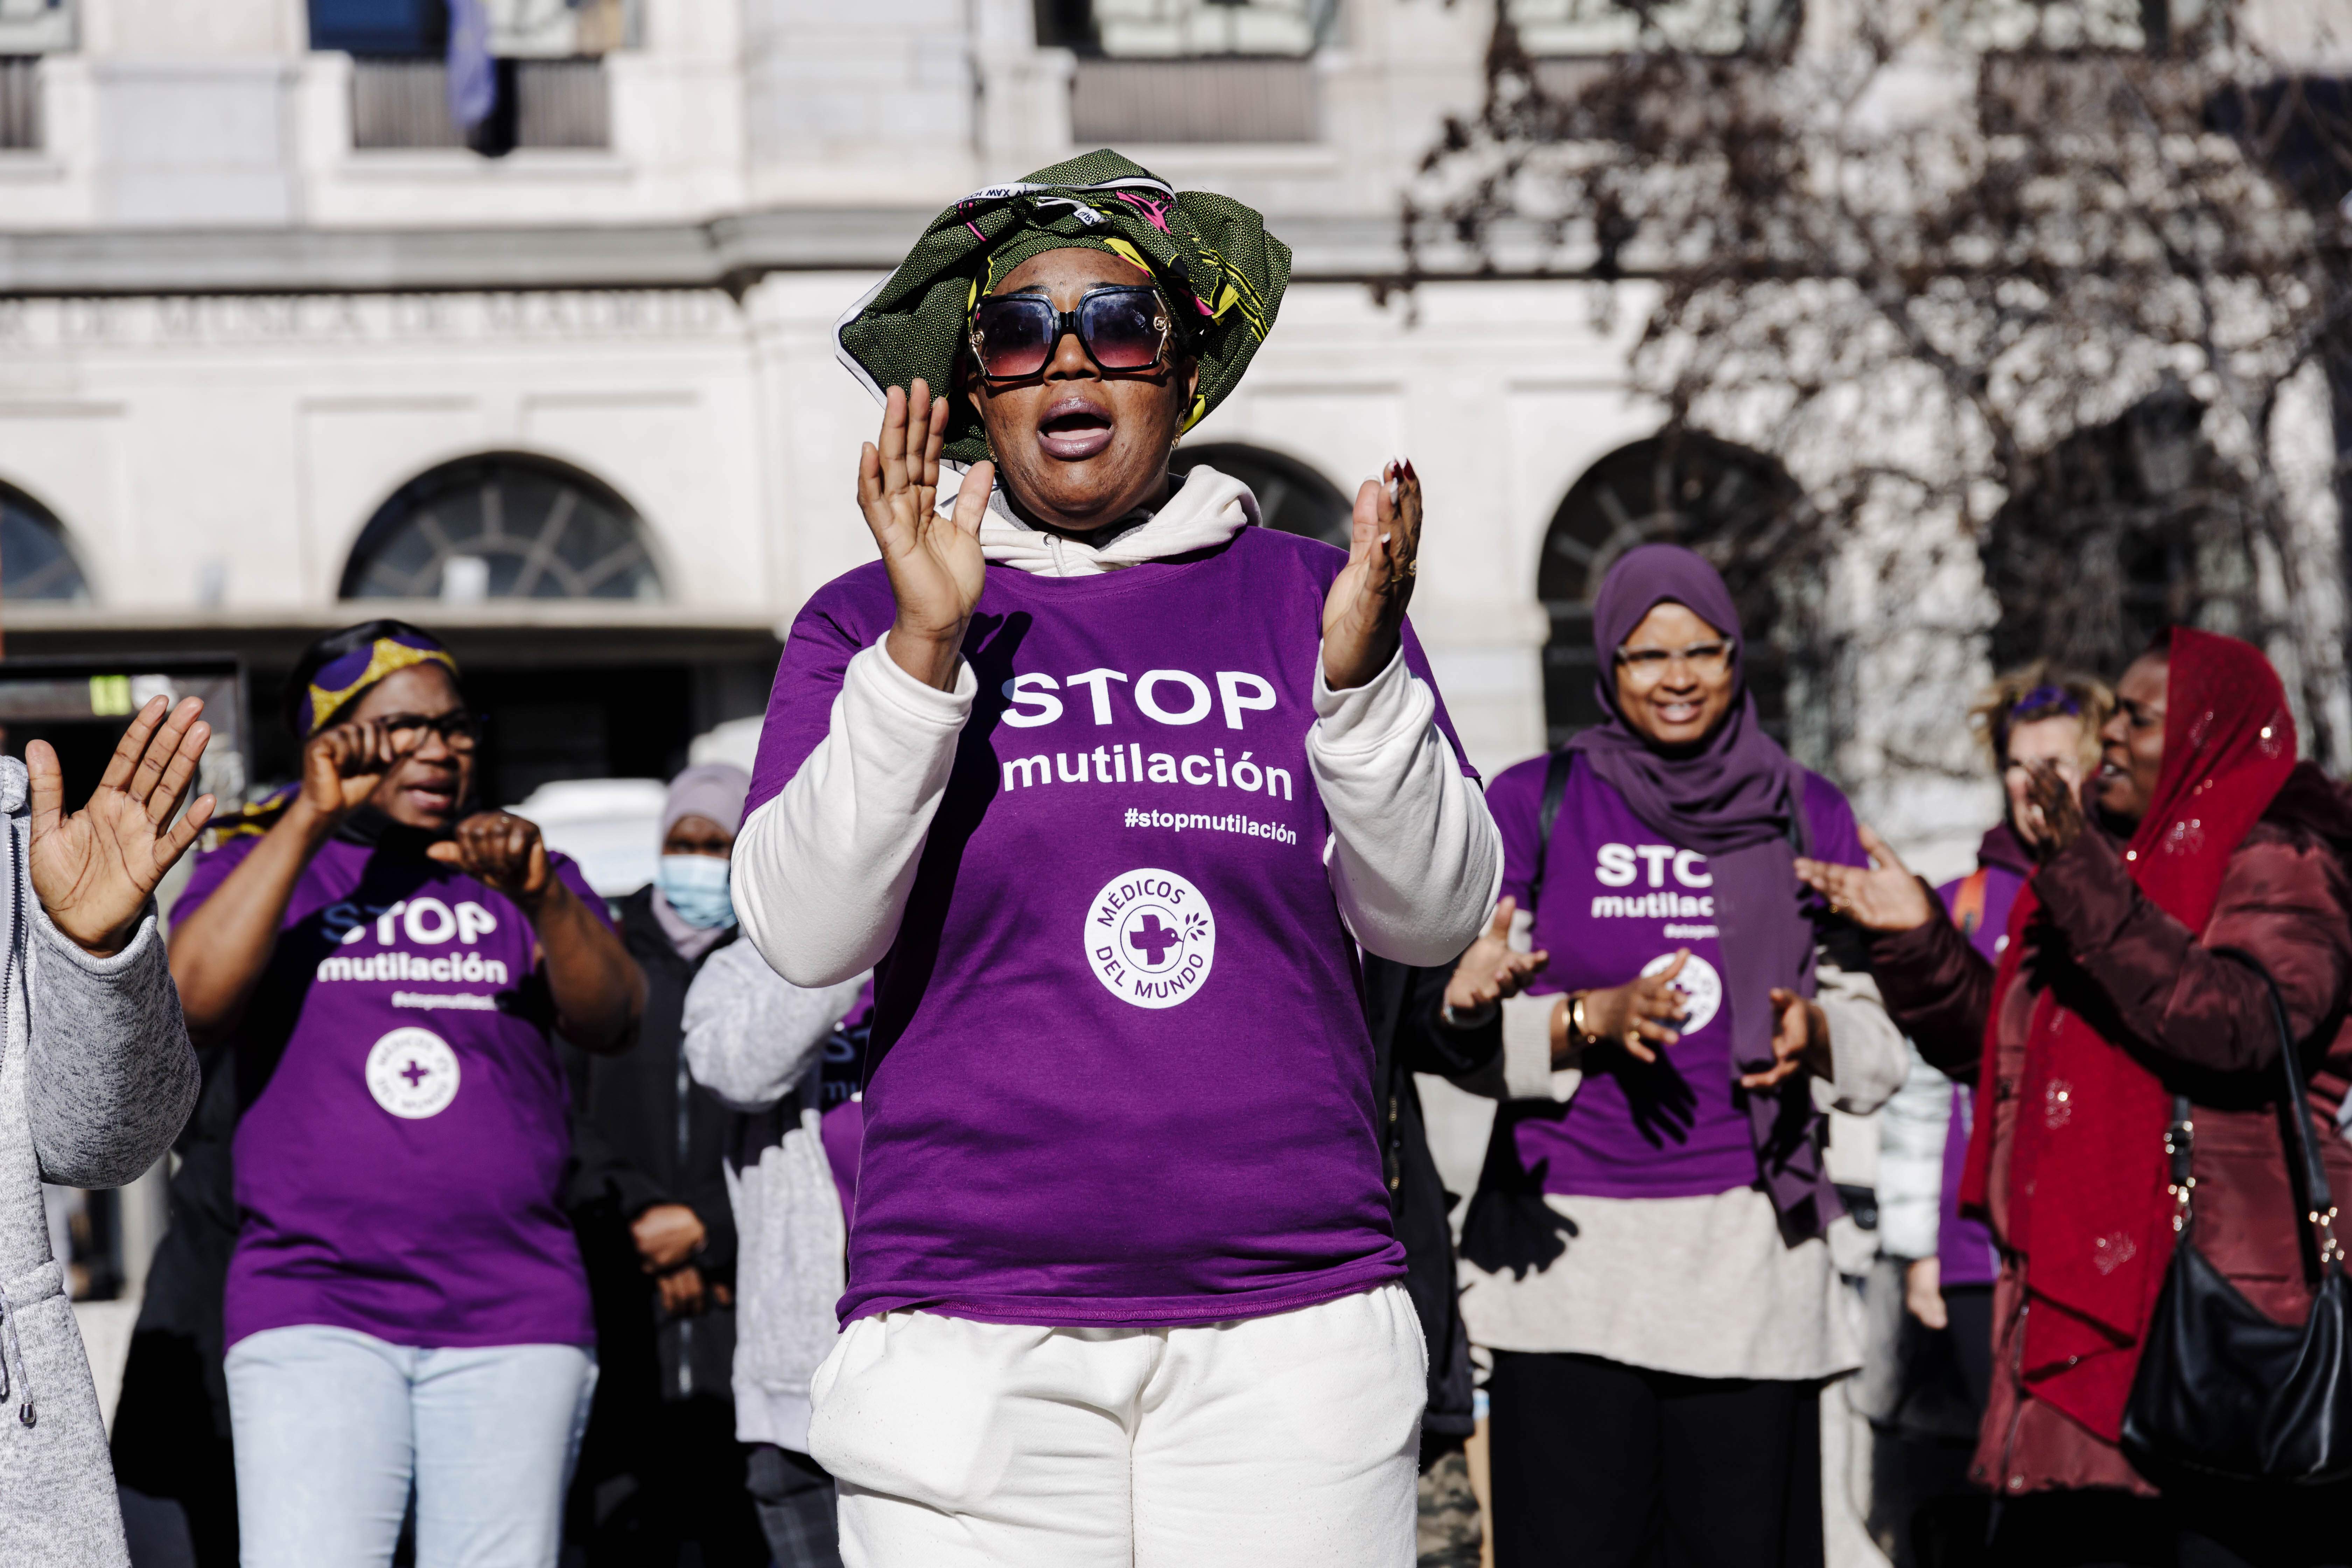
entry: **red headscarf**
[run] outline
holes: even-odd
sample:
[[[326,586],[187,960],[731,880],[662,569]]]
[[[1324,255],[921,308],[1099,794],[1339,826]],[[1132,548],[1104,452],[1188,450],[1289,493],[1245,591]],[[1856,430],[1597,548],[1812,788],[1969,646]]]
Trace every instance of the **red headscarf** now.
[[[2171,1098],[2154,1073],[2055,998],[2053,987],[2034,1001],[2011,1152],[2008,1246],[2026,1257],[2026,1280],[2034,1308],[2028,1317],[2021,1367],[2029,1392],[2111,1441],[2116,1440],[2139,1356],[2140,1343],[2175,1241],[2163,1140]],[[2201,937],[2232,854],[2296,765],[2296,736],[2280,679],[2259,650],[2237,639],[2180,627],[2171,634],[2164,757],[2153,801],[2125,851],[2132,878],[2153,902]],[[1996,1084],[1998,1021],[2003,999],[2018,977],[2039,900],[2031,882],[2018,897],[1994,992],[1979,1086]],[[1986,1195],[1992,1115],[1977,1116],[1961,1194],[1962,1205],[1981,1210]]]

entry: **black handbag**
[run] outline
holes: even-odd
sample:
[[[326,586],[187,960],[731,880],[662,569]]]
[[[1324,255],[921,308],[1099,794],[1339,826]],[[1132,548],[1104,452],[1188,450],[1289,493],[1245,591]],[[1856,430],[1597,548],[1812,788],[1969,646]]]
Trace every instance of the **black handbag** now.
[[[2352,1477],[2352,1295],[2331,1226],[2336,1213],[2313,1131],[2304,1077],[2284,1007],[2274,983],[2250,956],[2233,950],[2215,950],[2262,974],[2281,1038],[2282,1114],[2290,1181],[2300,1201],[2296,1227],[2305,1278],[2315,1290],[2311,1313],[2304,1325],[2281,1325],[2256,1310],[2196,1247],[2192,1225],[2191,1110],[2186,1097],[2177,1098],[2167,1139],[2179,1239],[2147,1330],[2121,1428],[2122,1447],[2143,1474],[2305,1485],[2326,1484]]]

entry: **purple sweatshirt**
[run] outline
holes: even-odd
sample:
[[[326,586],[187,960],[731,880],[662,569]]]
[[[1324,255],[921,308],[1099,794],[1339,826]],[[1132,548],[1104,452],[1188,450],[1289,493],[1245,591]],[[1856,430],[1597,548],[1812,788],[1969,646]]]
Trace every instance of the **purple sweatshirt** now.
[[[1539,904],[1534,911],[1533,946],[1550,956],[1529,994],[1613,987],[1666,966],[1680,949],[1690,954],[1676,981],[1688,1000],[1679,1041],[1647,1066],[1614,1047],[1587,1051],[1583,1082],[1566,1104],[1517,1106],[1515,1134],[1523,1168],[1540,1174],[1547,1193],[1625,1198],[1704,1196],[1756,1184],[1759,1175],[1749,1117],[1734,1097],[1729,1013],[1723,1004],[1723,956],[1706,857],[1664,842],[1637,819],[1618,792],[1586,766],[1572,766],[1549,844]],[[1504,891],[1526,908],[1540,827],[1540,801],[1548,759],[1538,756],[1507,770],[1495,780],[1486,797],[1506,845]],[[1809,773],[1802,805],[1813,857],[1850,864],[1864,863],[1851,810],[1836,787]],[[1792,887],[1790,919],[1817,915],[1817,900],[1799,900]]]
[[[1081,579],[992,570],[963,648],[981,684],[893,945],[879,964],[843,1320],[904,1308],[1037,1326],[1202,1324],[1280,1312],[1402,1276],[1376,1140],[1371,1061],[1351,941],[1336,907],[1323,859],[1328,827],[1306,761],[1323,599],[1345,557],[1325,545],[1255,527],[1213,550]],[[895,613],[878,563],[820,589],[794,623],[771,700],[750,802],[754,812],[780,792],[823,738],[848,660],[880,639]],[[1407,663],[1426,682],[1427,664],[1408,629]]]
[[[328,1324],[417,1348],[594,1342],[584,1273],[558,1193],[569,1149],[566,1087],[549,1034],[551,1014],[532,928],[520,908],[481,882],[432,861],[333,839],[320,848],[296,883],[268,964],[236,1039],[240,1097],[248,1100],[234,1141],[235,1192],[242,1223],[226,1289],[226,1343],[277,1327]],[[255,837],[201,854],[173,916],[184,921],[261,841]],[[605,906],[567,857],[551,856],[555,870],[601,919]]]

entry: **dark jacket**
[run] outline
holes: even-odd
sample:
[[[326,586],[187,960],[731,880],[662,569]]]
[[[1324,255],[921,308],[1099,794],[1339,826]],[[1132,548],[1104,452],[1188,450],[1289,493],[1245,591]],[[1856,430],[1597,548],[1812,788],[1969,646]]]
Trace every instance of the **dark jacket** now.
[[[1874,942],[1874,964],[1889,1011],[1930,1061],[1962,1082],[1979,1077],[1989,1016],[1998,1005],[1989,1205],[1996,1237],[2007,1237],[2012,1196],[2007,1179],[2033,1001],[2050,986],[2196,1106],[2193,1153],[2200,1250],[2259,1309],[2278,1321],[2300,1322],[2310,1310],[2273,1091],[2278,1038],[2263,982],[2244,965],[2212,950],[2231,947],[2253,956],[2278,984],[2310,1075],[2312,1106],[2331,1186],[2352,1191],[2352,1147],[2335,1135],[2334,1119],[2352,1075],[2352,901],[2341,853],[2352,817],[2319,773],[2305,763],[2231,858],[2206,929],[2194,932],[2151,902],[2133,880],[2115,843],[2093,829],[2035,874],[2043,911],[2021,937],[2029,945],[2018,983],[1996,999],[1993,970],[1945,919]],[[2152,1491],[2115,1447],[2026,1393],[2015,1373],[2026,1261],[2005,1248],[1995,1300],[1995,1378],[1972,1474],[2004,1493],[2095,1487]]]
[[[1430,1150],[1414,1072],[1451,1077],[1477,1071],[1500,1051],[1499,1027],[1465,1034],[1444,1026],[1437,1013],[1454,966],[1417,968],[1367,955],[1364,977],[1367,1019],[1375,1051],[1375,1084],[1384,1172],[1397,1236],[1406,1249],[1408,1273],[1404,1282],[1424,1328],[1430,1370],[1424,1437],[1458,1438],[1473,1432],[1472,1382],[1466,1333],[1460,1312],[1449,1213],[1459,1198],[1444,1190]]]
[[[732,1310],[711,1307],[696,1318],[659,1322],[656,1287],[643,1272],[628,1226],[650,1206],[676,1203],[694,1209],[708,1234],[707,1247],[695,1261],[708,1286],[732,1286],[738,1238],[722,1169],[733,1117],[719,1101],[687,1077],[682,1050],[682,1015],[688,988],[709,954],[737,939],[733,931],[694,962],[680,956],[653,913],[650,886],[620,901],[616,912],[623,941],[646,977],[646,996],[639,1042],[618,1056],[591,1056],[566,1044],[562,1048],[572,1089],[572,1162],[564,1198],[579,1237],[596,1308],[602,1383],[625,1400],[640,1379],[658,1376],[659,1397],[675,1400],[695,1394],[729,1398],[734,1341]],[[610,1404],[600,1385],[599,1406]]]

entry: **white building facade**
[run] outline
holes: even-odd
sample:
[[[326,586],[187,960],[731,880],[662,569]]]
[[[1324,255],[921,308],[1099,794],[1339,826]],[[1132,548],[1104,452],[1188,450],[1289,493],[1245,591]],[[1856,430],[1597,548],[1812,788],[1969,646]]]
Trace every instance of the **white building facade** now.
[[[760,710],[782,627],[814,588],[872,555],[852,494],[853,463],[877,412],[833,357],[832,323],[940,208],[964,192],[1107,144],[1182,186],[1218,189],[1260,208],[1297,258],[1280,322],[1242,387],[1185,445],[1284,495],[1277,521],[1311,531],[1392,454],[1414,460],[1432,502],[1416,618],[1473,759],[1489,773],[1540,749],[1580,707],[1591,668],[1574,606],[1543,602],[1545,553],[1627,536],[1625,488],[1601,482],[1661,417],[1626,387],[1625,350],[1643,316],[1637,288],[1559,280],[1433,282],[1398,295],[1400,194],[1447,116],[1475,111],[1494,13],[1484,5],[1400,0],[493,0],[502,110],[468,148],[444,110],[440,0],[0,0],[0,620],[9,656],[235,651],[254,673],[257,708],[310,637],[370,615],[401,615],[451,635],[491,718],[492,787],[509,801],[553,777],[665,773],[693,733]],[[1958,856],[1991,813],[1990,788],[1905,792],[1877,776],[1874,809],[1916,842]],[[1623,46],[1622,18],[1587,0],[1518,0],[1528,46],[1564,57]],[[284,776],[291,753],[266,711],[255,714],[261,776]]]

